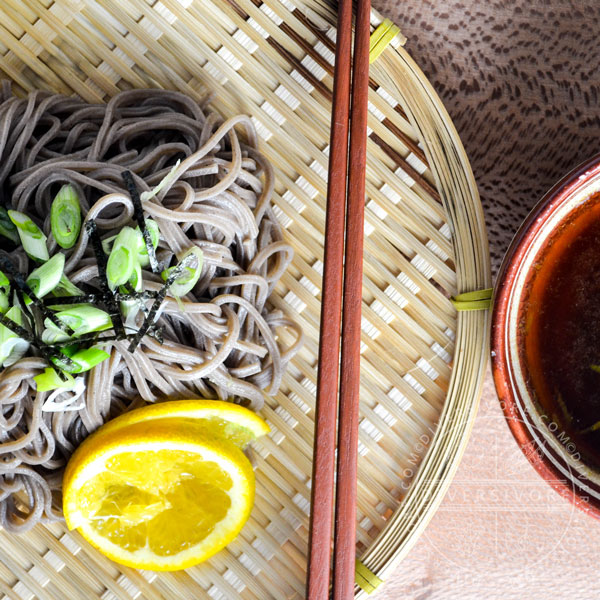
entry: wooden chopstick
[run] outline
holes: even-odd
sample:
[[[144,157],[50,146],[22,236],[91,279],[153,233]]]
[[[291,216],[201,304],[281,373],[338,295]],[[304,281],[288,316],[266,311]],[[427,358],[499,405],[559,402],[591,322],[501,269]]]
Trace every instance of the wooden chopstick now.
[[[362,287],[362,270],[366,152],[366,132],[369,80],[370,0],[358,0],[352,83],[352,104],[350,113],[350,48],[352,36],[352,0],[340,0],[339,4],[330,146],[327,211],[315,428],[307,589],[307,600],[327,600],[329,596],[333,495],[338,387],[341,374],[334,549],[333,599],[348,600],[354,596],[356,528],[356,496]],[[342,336],[341,372],[339,374],[340,329]],[[345,227],[345,255],[344,250],[344,226],[346,195],[348,212]],[[348,124],[350,120],[350,147],[348,160]],[[343,314],[340,328],[343,295]]]
[[[352,0],[340,0],[338,14],[329,159],[322,301],[320,333],[311,501],[311,512],[308,559],[307,596],[308,600],[327,600],[329,596],[329,586],[331,566],[331,543],[332,531],[338,386],[344,245],[345,210],[346,198],[350,96],[352,28]]]
[[[360,384],[360,360],[363,254],[366,161],[367,123],[369,76],[370,13],[371,0],[358,0],[356,21],[352,78],[348,188],[344,274],[339,413],[338,449],[334,549],[333,600],[349,600],[354,597],[355,580],[357,467]]]

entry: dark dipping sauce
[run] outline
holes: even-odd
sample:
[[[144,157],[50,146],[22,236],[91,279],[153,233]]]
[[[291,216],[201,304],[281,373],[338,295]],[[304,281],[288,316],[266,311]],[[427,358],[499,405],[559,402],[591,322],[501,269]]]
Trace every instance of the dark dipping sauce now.
[[[568,443],[567,435],[590,466],[600,467],[600,193],[595,193],[571,214],[552,235],[535,266],[533,275],[527,283],[528,295],[520,316],[521,352],[527,366],[526,380],[535,400],[548,418],[547,424],[554,420],[559,427],[554,433]]]

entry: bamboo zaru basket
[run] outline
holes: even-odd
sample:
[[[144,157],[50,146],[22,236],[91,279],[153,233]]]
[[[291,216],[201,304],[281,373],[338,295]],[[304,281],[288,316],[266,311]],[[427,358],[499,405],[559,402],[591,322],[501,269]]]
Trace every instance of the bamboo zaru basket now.
[[[325,0],[160,0],[88,0],[5,0],[0,6],[0,69],[19,95],[36,88],[77,95],[90,102],[104,101],[124,88],[143,87],[175,88],[197,99],[215,91],[214,108],[225,116],[250,113],[262,140],[262,151],[274,165],[276,176],[275,209],[296,257],[270,301],[302,323],[308,341],[288,369],[281,391],[263,409],[273,433],[257,445],[257,498],[251,519],[237,539],[207,563],[180,573],[152,573],[118,566],[95,551],[80,536],[57,524],[38,526],[21,537],[0,533],[0,593],[11,599],[172,598],[287,599],[304,597],[326,181],[335,16]],[[453,125],[431,86],[402,46],[400,33],[371,67],[363,315],[357,555],[369,580],[355,590],[359,596],[373,589],[377,577],[383,580],[416,540],[443,497],[462,454],[477,404],[486,361],[487,311],[458,312],[449,297],[491,285],[484,220],[470,167]],[[373,27],[382,22],[379,14],[372,13]]]

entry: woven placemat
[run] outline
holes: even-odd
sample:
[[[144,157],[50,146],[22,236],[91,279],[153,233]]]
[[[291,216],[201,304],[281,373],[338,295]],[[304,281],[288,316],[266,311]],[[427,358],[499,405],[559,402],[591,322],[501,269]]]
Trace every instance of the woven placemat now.
[[[238,0],[87,1],[63,0],[49,2],[5,0],[0,6],[0,72],[13,81],[17,94],[38,88],[79,95],[90,102],[105,101],[120,90],[135,87],[175,88],[199,99],[209,90],[215,92],[213,107],[224,115],[250,113],[262,140],[262,151],[274,165],[276,177],[275,210],[297,254],[271,300],[303,325],[308,342],[290,366],[279,394],[265,405],[264,414],[273,432],[257,446],[257,498],[251,519],[237,539],[207,563],[184,572],[159,574],[120,567],[97,553],[76,533],[67,533],[61,525],[40,526],[20,537],[0,533],[0,591],[7,598],[87,599],[184,598],[302,599],[304,594],[324,221],[324,210],[335,31],[331,8],[322,2]],[[401,47],[399,34],[371,67],[364,286],[357,555],[376,585],[405,553],[436,509],[463,450],[478,398],[486,356],[487,311],[458,312],[450,297],[490,287],[486,233],[471,171],[451,121],[423,75]],[[373,27],[382,20],[373,12]]]

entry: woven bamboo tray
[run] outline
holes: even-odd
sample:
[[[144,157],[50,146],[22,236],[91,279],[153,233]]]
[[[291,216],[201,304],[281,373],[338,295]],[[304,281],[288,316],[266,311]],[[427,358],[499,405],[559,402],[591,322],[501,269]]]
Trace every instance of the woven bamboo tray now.
[[[160,0],[4,0],[0,5],[0,70],[19,94],[37,88],[81,96],[91,102],[105,101],[120,90],[135,87],[175,88],[199,99],[208,90],[215,91],[214,107],[225,115],[250,113],[262,139],[262,149],[276,169],[276,212],[297,254],[271,301],[302,323],[309,341],[289,369],[280,393],[263,409],[273,433],[257,447],[257,500],[251,519],[237,540],[207,563],[184,572],[159,574],[120,567],[93,550],[77,533],[67,533],[62,525],[40,526],[20,537],[0,533],[0,599],[134,599],[138,598],[289,599],[304,598],[322,256],[335,16],[325,0]],[[479,396],[486,359],[487,311],[456,313],[450,295],[490,287],[490,274],[486,235],[478,195],[468,162],[452,123],[432,88],[401,45],[401,33],[371,67],[363,319],[357,557],[383,580],[419,536],[444,495],[465,446]],[[382,19],[374,11],[371,22],[375,27]]]

